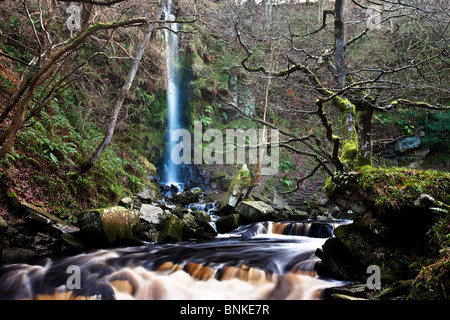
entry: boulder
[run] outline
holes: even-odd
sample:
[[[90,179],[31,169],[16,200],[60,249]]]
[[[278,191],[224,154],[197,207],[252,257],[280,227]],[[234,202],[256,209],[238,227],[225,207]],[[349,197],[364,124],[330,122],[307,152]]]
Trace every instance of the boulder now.
[[[39,230],[43,227],[48,227],[48,230],[54,235],[60,235],[64,233],[76,232],[80,229],[67,223],[58,217],[52,214],[41,208],[23,201],[21,201],[20,204],[21,208],[19,209],[24,213],[25,219],[28,223],[33,224],[39,226]]]
[[[200,197],[202,193],[201,189],[197,187],[196,187],[189,190],[186,190],[180,193],[173,193],[172,196],[172,201],[183,206],[185,206],[191,203],[193,203],[198,202]]]
[[[294,221],[298,220],[303,221],[307,220],[309,217],[309,213],[305,212],[306,211],[298,210],[297,209],[292,211],[288,210],[287,209],[288,219],[290,220],[294,220]]]
[[[182,221],[175,215],[171,215],[163,224],[163,228],[161,232],[159,233],[158,242],[171,242],[182,241],[183,237],[184,226]]]
[[[417,135],[418,136],[408,137],[404,138],[398,141],[394,147],[395,152],[404,153],[410,150],[417,148],[421,145],[421,137]]]
[[[211,185],[215,184],[217,189],[225,191],[228,189],[229,185],[227,185],[226,178],[227,178],[226,174],[217,172],[213,172],[210,176],[210,181]]]
[[[142,204],[139,214],[140,219],[144,220],[149,223],[152,224],[156,225],[160,223],[161,216],[162,216],[164,212],[162,208],[149,204]]]
[[[276,193],[275,192],[273,203],[274,207],[280,209],[286,206],[287,204],[285,200],[280,196]]]
[[[76,233],[67,233],[62,235],[60,239],[57,242],[53,251],[53,253],[61,255],[67,255],[78,254],[83,252],[86,250],[86,246],[76,237]]]
[[[257,192],[252,192],[251,196],[255,199],[253,200],[262,201],[268,204],[270,204],[273,202],[270,199],[263,195]]]
[[[246,164],[244,164],[238,174],[233,180],[230,185],[226,194],[223,198],[219,207],[219,214],[227,214],[231,212],[233,208],[235,208],[239,201],[243,200],[250,194],[253,184],[252,180],[250,176],[250,172]]]
[[[120,200],[118,205],[121,206],[126,207],[124,208],[132,209],[133,207],[133,199],[130,197],[125,197]]]
[[[250,222],[265,221],[270,219],[270,217],[273,217],[276,212],[274,208],[264,202],[260,201],[241,201],[236,207],[236,211],[245,221]]]
[[[214,223],[211,222],[211,217],[207,212],[203,211],[195,211],[191,214],[194,216],[199,228],[195,234],[195,237],[200,239],[207,238],[212,238],[216,236],[217,235],[217,231]]]
[[[120,240],[124,239],[131,238],[133,234],[133,228],[140,220],[139,211],[132,209],[128,209],[118,206],[113,207],[89,210],[78,214],[78,224],[82,233],[93,239],[102,243],[113,244]]]
[[[141,203],[150,204],[158,199],[159,195],[159,192],[157,188],[155,187],[156,188],[152,188],[146,189],[135,195],[136,197]]]
[[[222,233],[226,233],[231,231],[237,228],[241,225],[241,216],[238,214],[230,214],[230,215],[222,217],[216,220],[215,223],[217,230],[217,232]]]
[[[328,239],[321,248],[317,249],[316,254],[324,264],[317,264],[316,268],[319,275],[330,276],[337,279],[366,282],[368,276],[366,272],[368,266],[373,265],[379,266],[383,285],[388,285],[400,280],[407,280],[415,277],[416,273],[413,261],[419,261],[430,254],[430,245],[428,231],[431,224],[430,219],[426,220],[426,215],[420,215],[411,210],[402,214],[398,213],[376,217],[375,213],[369,212],[362,217],[353,221],[353,223],[339,226],[334,230],[334,237]]]

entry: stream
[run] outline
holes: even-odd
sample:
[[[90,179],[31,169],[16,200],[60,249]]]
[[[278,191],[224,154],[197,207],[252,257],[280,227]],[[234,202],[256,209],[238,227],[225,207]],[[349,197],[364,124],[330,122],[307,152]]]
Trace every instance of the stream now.
[[[269,299],[306,300],[321,299],[323,289],[336,286],[343,286],[344,282],[318,276],[314,270],[314,264],[319,260],[315,255],[316,248],[321,247],[337,224],[348,223],[348,221],[339,221],[334,224],[310,221],[305,223],[293,222],[272,222],[256,223],[244,226],[230,233],[220,234],[214,239],[206,241],[189,241],[172,244],[147,244],[143,246],[96,250],[75,256],[59,258],[43,258],[36,262],[6,265],[0,270],[0,299],[46,299],[158,300],[252,300]]]

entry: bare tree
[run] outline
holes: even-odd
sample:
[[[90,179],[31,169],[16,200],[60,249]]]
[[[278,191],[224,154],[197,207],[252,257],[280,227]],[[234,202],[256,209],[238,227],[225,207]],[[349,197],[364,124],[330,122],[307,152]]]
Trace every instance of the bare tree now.
[[[442,84],[448,84],[448,78],[442,70],[448,67],[448,30],[450,23],[447,6],[440,1],[376,1],[336,0],[333,9],[323,9],[321,25],[306,25],[301,18],[306,10],[304,5],[282,5],[273,7],[271,26],[263,24],[266,17],[263,7],[247,2],[235,5],[230,3],[226,7],[214,8],[216,12],[223,12],[221,19],[209,20],[208,25],[218,33],[221,27],[224,43],[238,44],[244,51],[241,65],[248,74],[265,76],[273,79],[271,86],[286,92],[287,85],[301,92],[305,100],[302,109],[290,107],[291,116],[297,113],[316,115],[322,130],[305,135],[298,135],[291,129],[283,128],[256,116],[242,115],[258,123],[278,129],[288,139],[281,143],[281,147],[313,157],[329,175],[336,170],[342,170],[351,163],[359,166],[372,165],[372,125],[375,112],[390,112],[397,107],[416,107],[449,112],[436,97],[446,97]],[[371,38],[392,37],[392,42],[404,43],[409,40],[409,57],[404,57],[402,52],[393,46],[384,57],[376,47],[373,52],[367,52],[365,59],[353,53],[352,48],[369,47]],[[269,69],[263,48],[275,41],[285,42],[275,58],[279,62]],[[367,13],[369,9],[379,15],[380,26],[388,25],[387,29],[375,28],[371,16]],[[332,25],[327,19],[331,16],[335,19]],[[421,32],[425,36],[421,38],[413,32]],[[388,49],[387,41],[383,39],[384,44]]]
[[[148,18],[134,18],[106,23],[98,23],[91,26],[87,23],[89,19],[85,17],[83,24],[73,37],[69,39],[58,41],[59,34],[54,35],[53,39],[45,26],[44,19],[44,10],[41,5],[41,1],[33,2],[29,0],[23,0],[22,5],[37,45],[37,51],[31,61],[27,62],[23,61],[18,61],[27,66],[18,85],[17,90],[3,110],[0,116],[0,123],[4,128],[0,136],[0,159],[4,158],[13,144],[17,134],[23,127],[26,121],[40,112],[46,102],[74,82],[80,76],[76,73],[84,67],[87,61],[75,64],[74,53],[81,48],[92,35],[101,31],[140,26],[148,24]],[[39,98],[33,109],[29,110],[31,101],[36,98],[38,88],[43,89],[44,94]],[[39,20],[35,21],[32,17],[32,9],[38,13]],[[83,1],[88,5],[97,4],[97,1]],[[90,14],[92,8],[88,7],[86,11]],[[30,111],[27,117],[26,111]],[[116,3],[121,1],[113,1]]]

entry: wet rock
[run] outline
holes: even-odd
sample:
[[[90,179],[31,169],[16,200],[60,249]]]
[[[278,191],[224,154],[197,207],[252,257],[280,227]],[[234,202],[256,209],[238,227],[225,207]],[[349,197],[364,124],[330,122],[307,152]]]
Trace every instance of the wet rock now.
[[[10,247],[4,249],[1,261],[6,264],[24,262],[30,258],[38,256],[40,254],[35,250],[30,249],[15,247]]]
[[[246,221],[250,222],[265,221],[270,219],[269,217],[274,216],[276,212],[274,208],[267,204],[261,201],[242,201],[237,205],[236,210],[242,217]]]
[[[196,187],[189,190],[186,190],[180,193],[178,193],[172,194],[172,201],[183,206],[187,205],[190,203],[198,202],[200,197],[202,193],[201,189],[197,187]]]
[[[364,265],[360,262],[344,244],[333,236],[332,238],[327,239],[322,248],[318,248],[315,253],[321,260],[315,264],[315,269],[319,275],[340,280],[353,281],[361,279],[365,273],[366,269]]]
[[[217,232],[222,233],[226,233],[231,231],[237,228],[241,225],[241,216],[238,214],[230,214],[230,215],[223,217],[220,218],[215,221],[216,229],[217,227]]]
[[[363,216],[357,219],[351,224],[338,226],[334,231],[334,237],[327,240],[323,246],[316,251],[316,255],[322,260],[323,264],[317,264],[318,273],[324,275],[327,271],[332,278],[365,282],[368,276],[366,272],[368,266],[373,265],[379,266],[382,283],[388,285],[400,280],[406,280],[416,276],[412,262],[422,256],[426,256],[430,253],[429,240],[427,233],[432,222],[429,216],[423,212],[410,210],[406,212],[398,212],[382,215],[378,215],[374,212],[369,211]]]
[[[216,236],[217,232],[215,228],[215,223],[214,225],[211,221],[211,216],[207,213],[204,211],[196,211],[191,214],[194,216],[199,228],[196,232],[195,237],[198,238],[202,239],[207,238],[212,238]]]
[[[76,235],[76,233],[67,233],[62,235],[55,245],[55,247],[53,251],[55,254],[64,255],[78,254],[84,252],[86,249],[86,245],[80,241],[80,240]]]
[[[301,210],[292,210],[294,211],[289,210],[287,211],[288,217],[288,219],[291,220],[298,221],[296,220],[302,221],[307,220],[309,217],[309,213],[306,212]]]
[[[133,234],[133,227],[140,221],[139,212],[133,209],[127,209],[123,207],[118,206],[114,207],[99,209],[95,209],[79,213],[78,216],[78,224],[82,233],[96,241],[98,241],[100,246],[102,243],[113,244],[120,240],[124,239],[131,238]]]

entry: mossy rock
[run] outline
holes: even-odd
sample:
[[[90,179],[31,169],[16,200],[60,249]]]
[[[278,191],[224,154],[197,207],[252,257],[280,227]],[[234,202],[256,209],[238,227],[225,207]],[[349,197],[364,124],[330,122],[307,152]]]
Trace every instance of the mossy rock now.
[[[141,155],[140,154],[137,158],[138,161],[141,166],[145,169],[149,176],[155,176],[157,171],[156,168],[148,159]]]
[[[9,191],[6,193],[10,207],[15,211],[17,211],[20,207],[20,201],[16,193],[11,191]]]
[[[56,216],[39,207],[29,203],[22,201],[21,203],[20,201],[21,211],[23,212],[27,215],[24,217],[28,220],[31,220],[39,222],[45,224],[49,224],[56,223],[64,225],[66,224],[63,220]]]
[[[83,212],[78,214],[78,224],[82,233],[98,241],[110,244],[116,243],[118,240],[131,238],[133,234],[133,227],[140,222],[139,211],[124,208],[119,206],[109,208],[95,209]]]
[[[427,250],[426,246],[421,246],[411,239],[404,241],[405,234],[398,233],[401,239],[394,238],[395,231],[399,226],[393,229],[390,225],[383,224],[374,218],[367,226],[362,226],[357,222],[347,225],[341,225],[334,230],[335,238],[341,242],[356,259],[359,265],[367,267],[370,265],[376,265],[380,267],[382,282],[386,284],[394,283],[399,280],[406,280],[415,277],[415,270],[411,266],[411,260],[420,259],[421,255],[426,254]],[[363,280],[368,276],[362,272],[359,277],[351,280]],[[331,253],[335,255],[340,253]]]
[[[159,233],[158,242],[173,242],[182,241],[183,237],[184,229],[184,225],[182,221],[175,215],[171,215],[163,224],[163,230]]]
[[[230,185],[227,192],[223,198],[219,207],[219,212],[225,213],[229,213],[233,208],[235,208],[239,201],[244,200],[250,194],[253,184],[248,166],[244,164],[237,175],[233,180]]]

